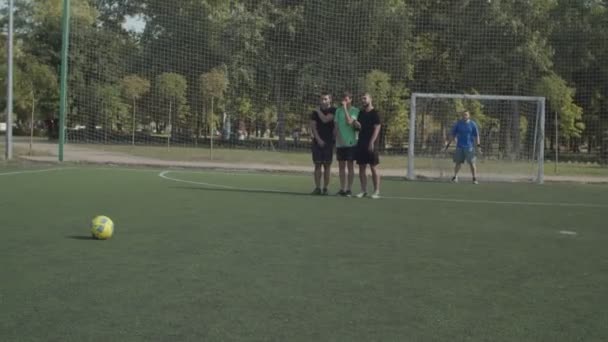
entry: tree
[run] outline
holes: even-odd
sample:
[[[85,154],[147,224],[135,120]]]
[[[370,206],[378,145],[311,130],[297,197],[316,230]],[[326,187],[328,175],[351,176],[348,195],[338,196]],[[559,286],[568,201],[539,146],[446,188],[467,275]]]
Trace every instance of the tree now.
[[[34,57],[25,52],[21,41],[18,41],[14,48],[14,81],[13,86],[15,122],[18,132],[22,132],[29,131],[30,135],[33,135],[34,124],[37,119],[42,119],[53,115],[57,107],[58,89],[57,82],[57,78],[52,68],[40,62]],[[0,59],[0,83],[4,84],[7,68],[5,54]],[[6,87],[0,88],[0,94],[4,100],[6,93]],[[38,117],[35,113],[39,113]]]
[[[536,93],[540,96],[546,97],[548,104],[548,111],[558,114],[560,137],[569,141],[573,138],[580,139],[585,127],[582,121],[583,109],[574,103],[575,90],[567,85],[565,81],[555,73],[539,80],[536,89]]]
[[[186,101],[187,82],[184,76],[176,73],[163,73],[157,77],[156,84],[156,88],[160,98],[168,103],[167,120],[163,127],[170,126],[170,131],[166,141],[169,147],[171,136],[175,133],[176,129],[174,124],[184,119],[185,114],[187,114]],[[166,108],[162,105],[161,104],[162,109]]]
[[[29,90],[29,96],[30,100],[29,104],[31,115],[26,121],[22,117],[21,121],[29,122],[30,134],[30,154],[32,148],[35,123],[37,119],[45,119],[51,116],[57,108],[58,90],[58,84],[56,75],[52,69],[48,66],[40,63],[30,58],[22,67],[23,71],[21,74],[23,78],[20,83],[26,83]],[[36,117],[36,111],[40,114]]]
[[[128,121],[128,107],[122,100],[120,87],[118,85],[108,84],[103,85],[98,85],[96,88],[96,95],[101,105],[101,112],[103,116],[104,122],[103,126],[104,130],[104,142],[107,143],[108,133],[115,129],[119,131],[122,131],[124,123]]]
[[[136,115],[136,104],[138,100],[140,100],[143,95],[149,92],[150,88],[150,82],[146,79],[140,77],[136,75],[130,75],[123,78],[122,83],[122,91],[124,96],[132,102],[132,118],[131,122],[132,130],[132,145],[136,144],[135,143]]]
[[[552,19],[556,24],[550,38],[556,53],[554,59],[555,66],[554,70],[557,75],[565,80],[569,86],[575,90],[574,99],[575,103],[583,109],[582,120],[585,126],[580,138],[586,142],[589,153],[598,152],[598,149],[608,151],[608,145],[604,144],[605,138],[605,132],[608,128],[608,86],[608,67],[606,61],[608,57],[608,9],[605,1],[591,0],[572,1],[566,0],[559,0],[557,5],[552,12]]]
[[[408,121],[408,116],[406,104],[406,99],[408,92],[404,85],[399,82],[392,82],[390,74],[377,70],[371,70],[365,77],[363,81],[363,89],[372,96],[374,105],[379,110],[382,117],[382,129],[379,139],[381,148],[384,149],[388,143],[396,147],[401,147],[407,135]],[[424,137],[424,131],[422,131],[420,136]],[[424,124],[420,126],[424,129]]]
[[[210,103],[211,108],[207,116],[207,122],[210,132],[210,147],[213,148],[213,138],[215,134],[215,128],[214,101],[217,100],[218,102],[223,101],[224,97],[229,85],[225,67],[216,67],[210,71],[201,75],[200,78],[201,92],[205,102]]]

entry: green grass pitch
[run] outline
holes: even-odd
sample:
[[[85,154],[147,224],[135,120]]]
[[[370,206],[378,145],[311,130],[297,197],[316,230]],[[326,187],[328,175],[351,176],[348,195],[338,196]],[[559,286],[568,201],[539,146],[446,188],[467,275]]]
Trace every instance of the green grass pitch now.
[[[173,171],[159,175],[164,170],[74,167],[58,170],[25,173],[23,168],[0,170],[0,341],[556,341],[601,341],[608,337],[608,185],[455,184],[384,180],[381,200],[309,196],[310,176],[277,174]],[[102,213],[114,219],[116,235],[109,241],[90,240],[89,220]]]

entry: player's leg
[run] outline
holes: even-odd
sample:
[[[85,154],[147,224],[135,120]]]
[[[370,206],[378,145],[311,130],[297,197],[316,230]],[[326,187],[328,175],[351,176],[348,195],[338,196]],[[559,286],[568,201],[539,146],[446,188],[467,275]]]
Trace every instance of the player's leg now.
[[[331,166],[333,159],[333,146],[329,144],[325,146],[323,156],[323,187],[322,194],[327,196],[328,192],[328,188],[330,180],[331,174]]]
[[[339,163],[339,170],[340,188],[339,195],[343,195],[345,194],[346,184],[346,163],[348,163],[344,160],[340,160]]]
[[[377,152],[374,152],[370,157],[370,169],[371,169],[373,185],[374,189],[374,193],[373,193],[371,198],[376,199],[380,197],[380,176],[378,168],[379,162],[379,157]]]
[[[379,198],[380,192],[380,176],[377,165],[370,165],[370,169],[371,169],[374,192],[371,197],[375,199]]]
[[[314,167],[314,178],[315,188],[313,192],[313,194],[321,194],[321,190],[320,186],[322,173],[322,164],[319,162],[315,162]]]
[[[348,173],[348,182],[346,190],[346,195],[348,196],[352,195],[352,191],[351,191],[353,183],[354,183],[354,175],[355,177],[354,170],[354,162],[351,158],[351,160],[347,161]]]
[[[458,182],[458,174],[461,168],[461,167],[465,160],[465,153],[464,149],[460,148],[456,148],[455,153],[454,151],[454,156],[453,160],[455,164],[454,170],[454,174],[452,178],[452,182]]]
[[[474,184],[478,184],[477,177],[476,158],[475,154],[473,150],[469,150],[467,155],[466,158],[468,164],[469,164],[472,176],[472,179]]]
[[[337,148],[336,152],[337,156],[339,171],[340,191],[336,194],[341,196],[345,195],[346,179],[346,167],[345,148]]]
[[[474,184],[478,184],[477,177],[477,172],[476,165],[473,161],[473,163],[470,163],[470,167],[473,181]]]
[[[454,175],[452,179],[454,180],[458,178],[457,177],[462,165],[462,163],[456,163],[454,169]]]
[[[312,194],[316,195],[321,194],[320,184],[321,176],[321,162],[322,158],[321,151],[320,147],[313,143],[312,148],[312,158],[314,165],[314,169],[313,176],[314,180],[315,188],[312,193]]]
[[[367,164],[365,163],[359,163],[359,161],[358,160],[359,166],[359,176],[361,187],[361,192],[355,197],[360,198],[362,198],[366,196],[367,196],[367,176],[366,172]]]
[[[331,162],[330,162],[322,164],[324,168],[323,173],[323,188],[322,193],[327,196],[329,183],[330,182],[331,170]]]

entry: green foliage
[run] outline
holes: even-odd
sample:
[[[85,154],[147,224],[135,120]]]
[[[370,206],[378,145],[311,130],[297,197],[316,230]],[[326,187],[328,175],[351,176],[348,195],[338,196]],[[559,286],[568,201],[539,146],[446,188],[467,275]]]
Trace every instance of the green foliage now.
[[[208,100],[215,99],[222,100],[228,88],[229,83],[226,73],[227,75],[226,69],[222,67],[218,67],[213,69],[210,71],[201,75],[200,80],[202,96]]]
[[[160,106],[166,114],[167,124],[171,126],[171,131],[174,132],[176,123],[178,125],[186,123],[189,112],[189,108],[187,105],[186,93],[187,87],[187,82],[185,77],[176,73],[163,73],[156,78],[156,89],[157,93],[163,101],[161,102]]]
[[[138,100],[145,94],[149,92],[150,88],[150,82],[147,80],[136,75],[125,76],[122,80],[122,90],[125,97],[130,100]]]
[[[402,144],[407,134],[408,126],[408,109],[406,105],[406,97],[409,95],[407,90],[403,84],[399,82],[392,82],[390,74],[377,70],[372,70],[366,76],[363,82],[363,87],[366,92],[370,93],[373,99],[374,106],[379,108],[384,128],[382,131],[386,136],[381,136],[381,140],[393,146],[398,146]]]
[[[540,79],[536,87],[536,93],[547,98],[550,111],[558,114],[560,126],[559,129],[561,137],[574,137],[579,138],[584,129],[584,124],[582,120],[583,109],[574,103],[575,90],[567,85],[565,80],[555,74],[551,74]]]
[[[126,128],[129,123],[128,106],[123,101],[121,94],[121,90],[119,86],[106,84],[104,85],[97,86],[96,90],[96,94],[101,104],[100,108],[104,119],[104,130],[113,129],[121,131]]]
[[[218,127],[219,117],[215,114],[218,108],[223,108],[224,97],[229,85],[229,81],[227,77],[225,67],[217,67],[208,72],[201,75],[200,80],[201,91],[203,99],[209,106],[206,112],[206,118],[207,124],[212,130],[216,127]]]
[[[187,88],[187,84],[186,79],[182,75],[175,73],[164,73],[159,75],[156,82],[156,86],[160,96],[171,101],[179,101],[181,100],[185,102],[185,95]]]

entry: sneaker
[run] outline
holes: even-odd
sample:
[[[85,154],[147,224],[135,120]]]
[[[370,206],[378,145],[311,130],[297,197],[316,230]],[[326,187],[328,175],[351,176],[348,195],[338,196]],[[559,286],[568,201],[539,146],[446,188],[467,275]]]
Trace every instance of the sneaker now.
[[[380,197],[380,195],[378,191],[374,192],[371,196],[372,199],[379,199]]]
[[[473,184],[477,185],[478,184],[480,183],[476,180],[478,179],[473,179]]]
[[[323,194],[324,196],[328,195],[328,190],[327,188],[323,188],[322,192],[322,196]]]
[[[458,183],[458,178],[459,177],[455,176],[453,178],[452,176],[451,182],[454,183]]]
[[[368,193],[367,195],[367,192],[362,192],[358,194],[357,193],[356,198],[362,198],[367,197]]]
[[[314,195],[321,195],[321,189],[319,188],[315,188],[311,194]]]
[[[351,190],[348,190],[345,192],[345,196],[348,197],[352,197],[352,193]]]
[[[339,190],[336,194],[336,196],[342,196],[342,197],[346,196],[346,192],[343,190]]]

